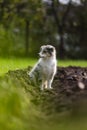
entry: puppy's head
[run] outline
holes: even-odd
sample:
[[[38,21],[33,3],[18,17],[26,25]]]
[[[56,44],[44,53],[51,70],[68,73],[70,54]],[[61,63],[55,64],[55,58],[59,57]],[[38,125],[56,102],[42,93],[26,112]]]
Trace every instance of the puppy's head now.
[[[56,52],[55,47],[54,47],[51,45],[43,45],[42,47],[41,45],[41,50],[39,54],[40,57],[42,58],[46,58],[54,56],[56,56]]]

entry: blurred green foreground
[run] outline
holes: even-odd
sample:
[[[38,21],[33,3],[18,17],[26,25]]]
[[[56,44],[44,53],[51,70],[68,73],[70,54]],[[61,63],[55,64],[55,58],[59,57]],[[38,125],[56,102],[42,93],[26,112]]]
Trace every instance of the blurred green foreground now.
[[[72,112],[69,110],[61,112],[55,112],[54,110],[50,111],[52,108],[50,107],[51,102],[52,101],[48,100],[49,102],[46,101],[47,95],[48,93],[48,96],[51,96],[50,92],[41,92],[37,86],[37,88],[33,86],[30,85],[29,77],[26,74],[29,69],[29,67],[27,71],[27,69],[23,70],[9,71],[6,75],[5,77],[1,77],[0,80],[0,130],[41,130],[39,129],[46,130],[87,130],[87,112],[84,108],[85,112],[85,114],[84,115],[84,111],[82,111],[78,113],[79,109],[80,106],[76,107],[78,108]],[[46,107],[47,104],[49,106],[47,110],[43,109]]]

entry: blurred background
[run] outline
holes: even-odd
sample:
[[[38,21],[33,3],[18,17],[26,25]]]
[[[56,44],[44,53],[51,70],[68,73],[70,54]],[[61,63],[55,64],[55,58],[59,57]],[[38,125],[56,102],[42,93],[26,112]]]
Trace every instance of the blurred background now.
[[[87,40],[87,0],[0,0],[0,130],[41,130],[39,129],[46,130],[87,130],[87,87],[84,90],[84,85],[82,81],[87,85],[87,46],[86,44]],[[50,44],[56,47],[58,60],[59,60],[58,67],[64,66],[63,70],[61,71],[58,70],[59,77],[58,82],[58,86],[56,80],[55,81],[57,88],[51,91],[47,91],[43,92],[39,91],[39,87],[32,86],[27,73],[31,68],[27,66],[33,66],[37,61],[38,53],[41,45]],[[73,67],[73,69],[69,69],[69,74],[75,72],[75,74],[72,78],[70,74],[69,78],[66,74],[66,66],[75,66],[86,67],[86,68],[81,68],[81,72],[76,69],[80,67]],[[80,86],[81,90],[73,86],[73,91],[68,89],[73,85],[71,81],[73,81],[74,85],[76,85],[76,80],[79,81],[78,74],[81,78]],[[70,82],[70,86],[66,85],[68,79]],[[60,94],[56,93],[58,88]],[[62,87],[62,81],[65,84]],[[76,97],[75,93],[79,94]],[[70,93],[72,98],[70,98]]]
[[[69,58],[74,59],[87,59],[87,44],[86,46],[87,38],[87,0],[0,0],[0,56],[7,57],[11,56],[22,57],[34,57],[36,56],[41,45],[46,44],[51,44],[55,46],[57,50],[57,54],[61,59],[65,59]]]

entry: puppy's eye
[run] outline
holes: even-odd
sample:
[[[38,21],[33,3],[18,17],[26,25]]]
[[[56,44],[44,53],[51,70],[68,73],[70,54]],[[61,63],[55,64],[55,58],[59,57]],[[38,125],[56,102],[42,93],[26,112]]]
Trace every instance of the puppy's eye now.
[[[53,48],[48,48],[47,50],[51,52],[53,52]]]
[[[46,50],[44,50],[43,53],[46,53]]]
[[[50,51],[53,52],[53,48],[50,48]]]

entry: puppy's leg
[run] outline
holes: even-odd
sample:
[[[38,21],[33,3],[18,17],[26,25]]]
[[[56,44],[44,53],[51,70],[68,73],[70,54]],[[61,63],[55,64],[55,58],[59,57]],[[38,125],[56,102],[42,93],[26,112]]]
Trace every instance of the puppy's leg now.
[[[47,90],[47,81],[45,81],[44,86]]]
[[[44,88],[47,88],[47,81],[44,79],[42,79],[41,90],[44,90]]]
[[[36,86],[36,84],[37,84],[35,75],[32,73],[30,73],[28,74],[32,85]]]
[[[54,75],[52,75],[47,81],[47,87],[48,89],[52,89],[52,84],[54,77]]]
[[[39,71],[39,64],[37,63],[30,72],[27,73],[29,76],[32,82],[32,84],[33,82],[36,87],[37,83],[37,79]]]
[[[50,80],[52,79],[48,80],[47,84],[47,88],[50,89],[52,89],[52,85],[51,87],[52,83],[52,80]]]

